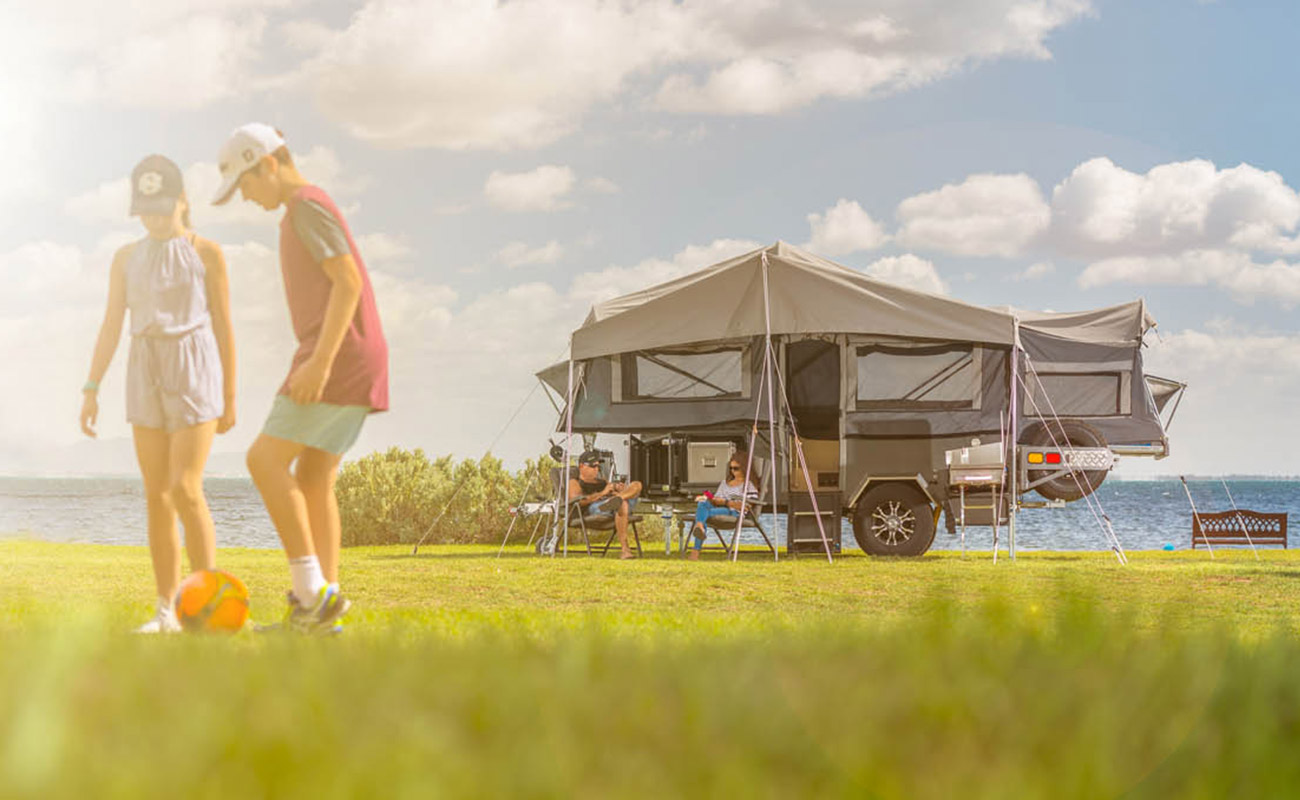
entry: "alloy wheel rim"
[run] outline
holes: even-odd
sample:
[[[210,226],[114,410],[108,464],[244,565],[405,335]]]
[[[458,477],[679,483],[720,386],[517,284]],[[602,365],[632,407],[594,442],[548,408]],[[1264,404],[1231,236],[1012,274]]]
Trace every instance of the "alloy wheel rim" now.
[[[892,500],[874,507],[871,517],[871,533],[879,541],[890,546],[896,546],[911,539],[916,530],[916,518],[912,511],[901,502],[896,500]]]

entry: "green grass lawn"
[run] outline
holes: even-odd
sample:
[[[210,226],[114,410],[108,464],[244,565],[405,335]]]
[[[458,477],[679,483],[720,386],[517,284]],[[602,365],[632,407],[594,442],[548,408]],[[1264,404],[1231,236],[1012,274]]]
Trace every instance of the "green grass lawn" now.
[[[1300,688],[1295,585],[1300,559],[1285,551],[1250,552],[1136,553],[1123,568],[1108,554],[1022,554],[1018,562],[937,553],[915,561],[865,558],[685,562],[648,552],[644,559],[542,559],[516,548],[497,559],[495,547],[366,548],[344,551],[343,585],[356,604],[344,637],[328,641],[266,636],[145,638],[127,632],[151,613],[152,578],[144,549],[0,541],[0,797],[526,796],[897,797],[1287,797],[1300,782]],[[278,551],[227,550],[220,565],[243,578],[253,594],[253,618],[270,621],[281,614],[288,569]]]

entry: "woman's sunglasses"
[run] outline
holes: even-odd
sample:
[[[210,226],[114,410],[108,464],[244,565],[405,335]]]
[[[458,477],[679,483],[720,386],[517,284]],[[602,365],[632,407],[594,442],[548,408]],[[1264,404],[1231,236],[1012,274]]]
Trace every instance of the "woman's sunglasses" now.
[[[730,464],[729,467],[730,470],[736,472],[741,471],[741,466],[736,464]]]

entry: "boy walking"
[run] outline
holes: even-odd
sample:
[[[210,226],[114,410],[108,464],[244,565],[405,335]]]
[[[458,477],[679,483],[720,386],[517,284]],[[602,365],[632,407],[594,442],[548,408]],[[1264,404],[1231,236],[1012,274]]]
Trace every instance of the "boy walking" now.
[[[219,153],[222,183],[212,203],[224,204],[238,188],[243,198],[271,211],[285,207],[280,230],[280,264],[293,328],[299,345],[266,423],[247,455],[247,465],[279,535],[289,561],[292,582],[284,628],[305,634],[337,633],[350,604],[338,587],[341,530],[334,487],[342,455],[355,441],[368,414],[388,408],[388,355],[367,270],[345,220],[327,193],[307,181],[297,169],[281,134],[269,125],[250,123],[234,130]]]

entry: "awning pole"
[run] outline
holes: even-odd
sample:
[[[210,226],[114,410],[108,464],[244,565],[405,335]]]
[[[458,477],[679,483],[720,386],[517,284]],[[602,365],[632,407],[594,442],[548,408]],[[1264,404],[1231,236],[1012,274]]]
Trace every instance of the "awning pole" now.
[[[1180,475],[1179,478],[1187,496],[1191,507],[1195,525],[1201,529],[1203,541],[1210,555],[1211,559],[1215,558],[1212,546],[1210,543],[1208,534],[1200,522],[1199,513],[1191,493],[1187,482],[1184,475]],[[1195,536],[1193,533],[1193,547],[1195,544]]]
[[[777,490],[777,474],[780,466],[776,460],[776,443],[774,402],[775,389],[772,371],[776,366],[772,364],[773,354],[771,332],[770,298],[768,277],[769,265],[766,249],[761,256],[764,298],[765,324],[765,344],[768,354],[767,360],[768,377],[767,394],[769,418],[769,441],[770,447],[771,479],[773,526],[774,532],[779,497]],[[779,561],[779,548],[773,543],[774,561]],[[733,561],[737,555],[733,551]],[[787,541],[790,534],[787,530]]]
[[[570,496],[570,468],[572,437],[574,391],[574,366],[572,337],[571,335],[569,352],[566,415],[566,428],[565,457],[562,472],[564,478],[565,492],[564,519],[564,541],[563,554],[567,559],[567,552],[569,532]]]
[[[1009,554],[1012,560],[1016,560],[1016,519],[1019,500],[1018,481],[1019,468],[1017,447],[1019,424],[1018,388],[1021,382],[1017,380],[1020,359],[1019,320],[1013,318],[1013,339],[1010,357],[1009,406],[1009,424],[1008,441],[1004,442],[1005,456],[1005,466],[1010,469],[1008,507],[1008,538]],[[994,515],[999,514],[1001,509],[995,508]]]
[[[751,484],[752,468],[757,444],[758,428],[758,421],[761,411],[761,399],[764,383],[768,374],[765,367],[760,376],[760,383],[755,394],[760,401],[755,403],[754,417],[751,428],[751,436],[747,450],[747,455],[741,501],[741,506],[727,555],[735,561],[733,554],[737,552],[739,544],[739,539],[748,504],[749,496],[748,488]],[[768,356],[765,352],[765,362]]]

